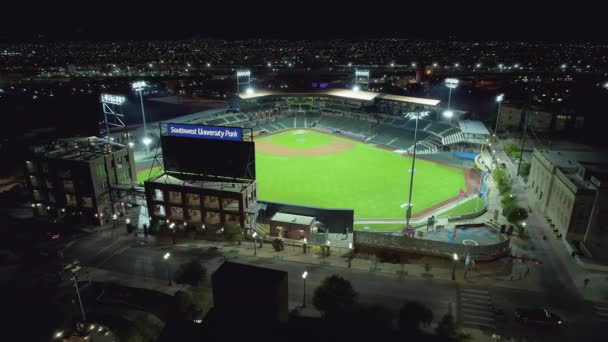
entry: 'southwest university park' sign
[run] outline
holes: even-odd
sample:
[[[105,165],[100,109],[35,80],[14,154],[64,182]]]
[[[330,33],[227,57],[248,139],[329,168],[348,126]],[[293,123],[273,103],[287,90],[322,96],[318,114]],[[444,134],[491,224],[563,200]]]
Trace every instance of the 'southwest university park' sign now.
[[[243,135],[242,128],[236,127],[208,126],[201,126],[178,124],[168,124],[167,136],[173,136],[195,138],[234,141],[243,141]]]

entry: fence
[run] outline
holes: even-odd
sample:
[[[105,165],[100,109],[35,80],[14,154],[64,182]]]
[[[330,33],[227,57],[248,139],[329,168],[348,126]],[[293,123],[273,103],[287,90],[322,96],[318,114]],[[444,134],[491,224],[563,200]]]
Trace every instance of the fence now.
[[[510,239],[491,245],[478,246],[459,244],[455,244],[447,242],[422,239],[372,232],[354,231],[353,242],[355,252],[369,252],[379,254],[390,252],[406,252],[449,257],[454,253],[461,255],[469,255],[476,260],[490,260],[505,256],[509,254]]]

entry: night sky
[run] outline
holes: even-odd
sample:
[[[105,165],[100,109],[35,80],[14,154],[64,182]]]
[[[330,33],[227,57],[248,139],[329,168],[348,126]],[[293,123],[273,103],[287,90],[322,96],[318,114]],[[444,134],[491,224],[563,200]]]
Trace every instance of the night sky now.
[[[0,23],[0,41],[7,42],[50,39],[89,40],[173,39],[199,37],[238,39],[254,38],[318,39],[335,38],[392,37],[418,38],[506,40],[595,41],[606,41],[603,13],[599,3],[587,5],[579,1],[564,6],[558,2],[548,2],[544,5],[518,1],[496,1],[475,2],[452,1],[447,4],[430,1],[417,1],[372,2],[352,1],[339,4],[331,2],[291,1],[269,2],[251,1],[245,4],[225,1],[212,3],[201,1],[190,4],[173,1],[156,3],[151,1],[136,5],[129,2],[106,1],[80,2],[69,5],[59,5],[55,2],[35,6],[19,5],[6,12]]]

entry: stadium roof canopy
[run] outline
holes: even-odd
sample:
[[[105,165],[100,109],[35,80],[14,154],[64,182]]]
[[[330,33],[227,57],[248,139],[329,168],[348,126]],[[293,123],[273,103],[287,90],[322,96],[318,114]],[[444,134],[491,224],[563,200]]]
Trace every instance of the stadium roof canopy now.
[[[459,121],[459,127],[464,134],[487,135],[491,134],[490,133],[482,122],[477,120],[462,120],[464,121]]]
[[[431,99],[414,97],[386,94],[380,94],[378,97],[383,99],[401,102],[404,102],[420,104],[424,105],[435,106],[441,101],[439,100]]]
[[[285,92],[260,90],[250,94],[242,93],[235,95],[244,100],[270,96],[322,95],[333,96],[346,98],[365,101],[371,101],[377,98],[387,100],[432,106],[436,106],[440,102],[439,100],[413,97],[385,94],[366,91],[356,91],[348,89],[325,89],[323,90],[314,90],[303,92]]]

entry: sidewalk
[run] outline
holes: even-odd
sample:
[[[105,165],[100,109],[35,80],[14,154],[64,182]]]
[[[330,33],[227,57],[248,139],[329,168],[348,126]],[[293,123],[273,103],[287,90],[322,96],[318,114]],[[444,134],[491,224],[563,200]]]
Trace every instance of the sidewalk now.
[[[136,288],[152,290],[167,294],[172,295],[179,290],[183,290],[188,287],[176,284],[168,287],[167,281],[154,278],[143,277],[131,274],[127,274],[93,267],[86,266],[83,267],[82,280],[85,281],[89,280],[93,282],[104,282]]]
[[[452,282],[452,260],[434,257],[420,257],[416,261],[413,256],[404,265],[385,262],[381,262],[374,258],[367,258],[359,257],[352,259],[350,267],[348,260],[349,250],[345,248],[336,248],[332,246],[330,257],[321,257],[318,246],[309,246],[305,255],[302,246],[286,246],[282,252],[275,252],[270,243],[265,243],[262,248],[256,247],[255,252],[252,241],[243,241],[240,246],[236,244],[204,241],[194,241],[192,242],[180,243],[172,246],[179,248],[218,248],[224,255],[226,259],[239,258],[250,258],[269,259],[273,262],[292,262],[306,264],[317,267],[349,268],[353,270],[394,277],[410,277],[448,281]],[[455,274],[456,282],[460,285],[489,285],[540,291],[537,272],[531,267],[529,272],[525,264],[513,263],[510,258],[503,258],[496,261],[484,263],[478,263],[475,268],[468,271],[466,280],[464,277],[464,258],[457,263]]]
[[[566,286],[586,300],[598,302],[608,302],[608,274],[600,272],[590,272],[581,267],[567,250],[564,241],[555,237],[541,210],[535,203],[531,203],[525,190],[523,180],[515,175],[517,168],[517,163],[512,163],[501,148],[496,148],[497,156],[507,164],[507,168],[514,178],[513,191],[519,201],[519,205],[525,208],[531,207],[532,211],[527,220],[527,233],[531,236],[526,245],[520,246],[512,243],[512,255],[528,255],[536,258],[539,253],[544,252],[549,260],[543,260],[554,265],[557,271],[555,276]],[[485,150],[484,158],[491,158]],[[584,279],[590,279],[586,287]],[[542,235],[546,235],[546,240],[542,240]],[[498,197],[498,191],[494,191],[496,196]],[[490,203],[497,203],[490,199]],[[519,247],[529,247],[524,249]]]

